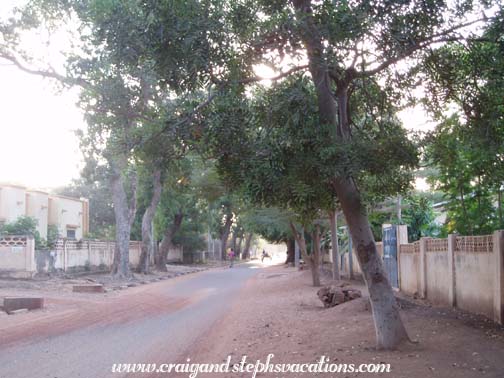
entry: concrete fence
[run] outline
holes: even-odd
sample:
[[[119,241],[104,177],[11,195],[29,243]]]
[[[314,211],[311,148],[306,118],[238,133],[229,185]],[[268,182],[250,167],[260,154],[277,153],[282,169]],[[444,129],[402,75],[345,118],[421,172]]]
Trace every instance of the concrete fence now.
[[[50,272],[59,270],[63,271],[82,270],[104,270],[108,269],[112,266],[113,262],[115,247],[115,242],[94,240],[80,240],[80,241],[64,239],[59,239],[56,243],[54,250],[42,251],[36,251],[35,255],[38,273]],[[130,264],[135,267],[138,264],[141,252],[141,242],[135,241],[131,241],[129,247],[129,254]]]
[[[401,291],[424,298],[435,304],[453,306],[472,312],[482,314],[501,324],[504,320],[504,231],[497,231],[492,235],[462,237],[464,236],[451,235],[446,239],[424,238],[417,242],[409,244],[400,244],[398,261],[399,269],[399,284]]]
[[[95,240],[80,240],[58,239],[53,250],[35,250],[34,238],[27,236],[5,236],[0,239],[0,276],[24,278],[32,277],[37,273],[45,273],[57,271],[107,270],[112,266],[116,242]],[[139,264],[142,243],[138,241],[130,241],[129,256],[131,267]],[[169,251],[167,260],[181,262],[183,257],[183,248],[174,248]]]
[[[4,236],[0,238],[0,276],[5,276],[17,278],[28,278],[33,276],[36,272],[36,267],[34,253],[35,240],[30,236]]]

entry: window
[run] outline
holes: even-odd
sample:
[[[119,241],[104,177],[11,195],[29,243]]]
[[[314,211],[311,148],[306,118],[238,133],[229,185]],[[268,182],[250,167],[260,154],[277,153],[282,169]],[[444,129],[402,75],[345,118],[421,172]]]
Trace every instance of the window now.
[[[74,228],[67,228],[66,233],[66,237],[69,239],[76,239],[76,229]]]

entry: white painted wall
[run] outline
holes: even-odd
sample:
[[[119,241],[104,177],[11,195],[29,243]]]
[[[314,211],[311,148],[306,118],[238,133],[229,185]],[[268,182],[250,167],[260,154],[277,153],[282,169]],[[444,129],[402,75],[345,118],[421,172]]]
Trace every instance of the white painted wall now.
[[[67,237],[67,228],[75,228],[76,232],[75,238],[79,240],[83,238],[83,219],[84,207],[83,202],[79,199],[73,199],[68,197],[58,196],[49,196],[49,224],[58,226],[59,235],[62,237]]]
[[[26,191],[26,215],[35,218],[37,221],[37,230],[43,239],[47,239],[48,215],[48,193],[36,191]]]
[[[25,203],[25,194],[26,188],[20,186],[2,185],[0,188],[0,220],[9,223],[14,222],[18,217],[25,215],[26,206]]]

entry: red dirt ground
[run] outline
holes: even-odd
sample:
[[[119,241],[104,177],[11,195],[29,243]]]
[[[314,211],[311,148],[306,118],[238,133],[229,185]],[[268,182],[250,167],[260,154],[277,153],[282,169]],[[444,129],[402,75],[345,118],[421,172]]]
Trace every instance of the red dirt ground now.
[[[273,267],[250,281],[229,313],[190,350],[184,353],[184,357],[200,363],[221,363],[230,354],[237,363],[244,354],[253,362],[260,358],[263,363],[269,353],[274,353],[273,363],[314,362],[327,355],[333,363],[391,363],[391,372],[379,374],[359,373],[335,374],[323,373],[316,375],[322,377],[348,377],[383,376],[397,378],[423,378],[438,377],[443,378],[504,377],[504,328],[496,325],[484,317],[468,314],[455,309],[437,308],[418,301],[399,299],[402,310],[402,316],[412,339],[416,339],[420,343],[404,345],[397,351],[377,351],[374,347],[374,331],[368,299],[362,298],[328,309],[324,308],[316,295],[317,289],[310,285],[310,272],[297,272],[294,268]],[[236,374],[219,375],[220,376],[239,377],[251,377],[251,373]],[[352,286],[365,291],[361,283],[352,282]],[[258,374],[257,377],[275,377],[275,374]],[[297,374],[294,376],[315,376],[314,374]]]
[[[0,344],[3,348],[19,341],[23,342],[60,334],[98,324],[103,325],[126,322],[143,318],[151,314],[157,314],[173,312],[187,305],[197,298],[172,298],[166,295],[166,287],[182,280],[190,279],[190,275],[182,277],[178,277],[176,281],[165,281],[102,294],[92,294],[64,292],[57,292],[53,290],[0,290],[0,295],[5,291],[7,295],[24,295],[31,296],[36,295],[43,296],[45,300],[43,309],[16,315],[8,315],[0,311]]]

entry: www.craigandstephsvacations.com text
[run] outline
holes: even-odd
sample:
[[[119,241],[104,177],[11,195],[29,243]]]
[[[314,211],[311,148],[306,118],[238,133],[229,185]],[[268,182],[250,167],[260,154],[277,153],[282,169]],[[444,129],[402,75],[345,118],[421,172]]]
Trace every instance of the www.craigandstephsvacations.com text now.
[[[234,373],[238,374],[249,373],[251,378],[255,378],[258,373],[274,374],[277,378],[280,374],[285,376],[302,374],[307,376],[311,374],[330,373],[387,373],[391,371],[391,364],[379,363],[358,364],[348,363],[331,363],[329,357],[322,356],[316,362],[306,363],[273,363],[274,354],[269,354],[265,360],[249,360],[247,356],[243,356],[239,362],[232,363],[232,357],[228,356],[225,363],[193,363],[189,357],[185,363],[166,363],[162,364],[150,363],[115,363],[112,367],[112,373],[119,373],[123,374],[132,373],[179,373],[186,374],[190,378],[195,378],[200,375],[209,374],[215,374]]]

